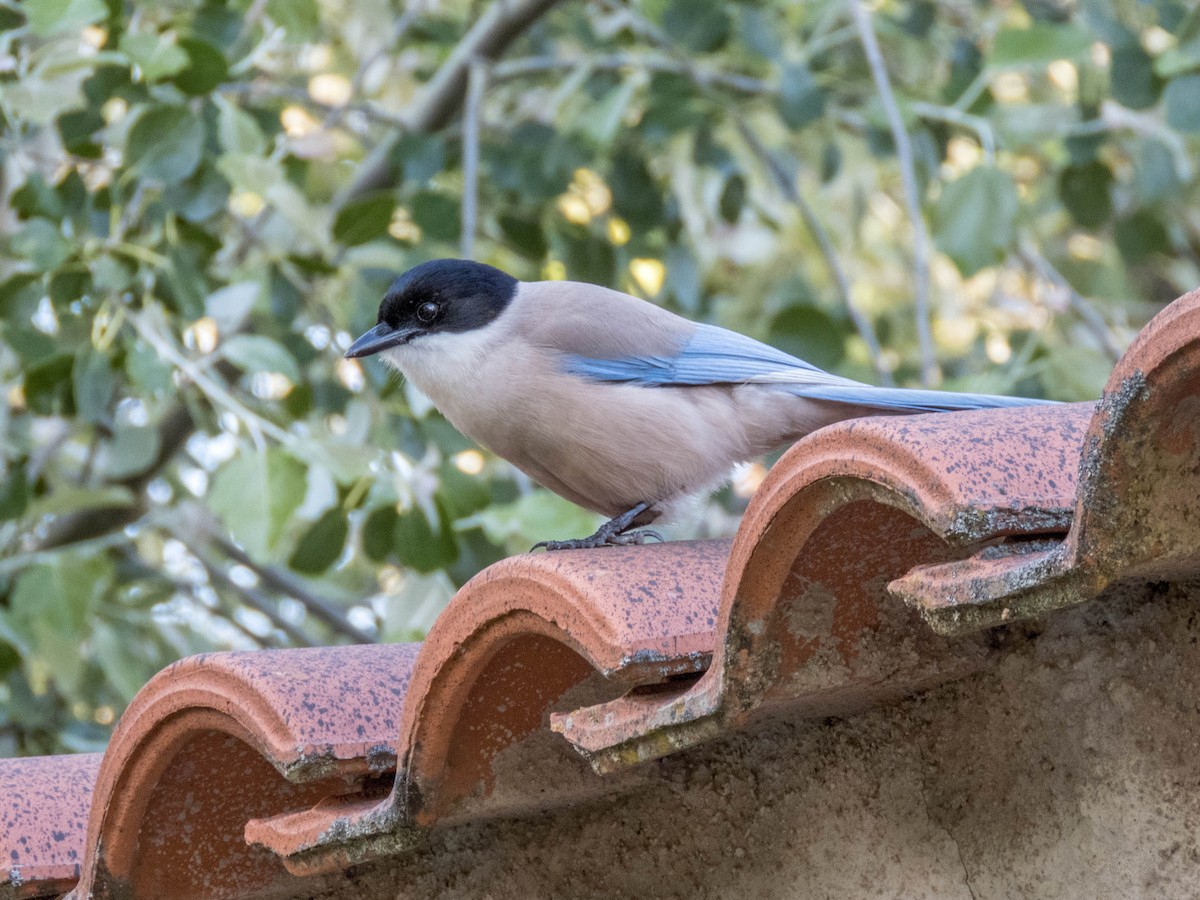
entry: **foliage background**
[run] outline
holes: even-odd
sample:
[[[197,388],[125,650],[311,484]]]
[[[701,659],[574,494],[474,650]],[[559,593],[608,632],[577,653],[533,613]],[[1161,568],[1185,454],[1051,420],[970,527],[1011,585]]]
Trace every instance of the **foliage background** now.
[[[138,687],[166,662],[201,649],[419,638],[455,587],[486,564],[542,538],[588,532],[595,522],[476,449],[378,363],[340,360],[349,339],[370,325],[385,284],[402,269],[438,255],[472,255],[528,279],[566,277],[615,285],[697,318],[737,328],[853,378],[1074,399],[1095,398],[1120,350],[1161,305],[1199,282],[1195,164],[1200,118],[1200,15],[1171,0],[813,2],[690,0],[337,3],[332,0],[185,0],[143,5],[111,0],[0,0],[0,178],[0,556],[0,755],[95,748]],[[677,535],[727,534],[762,470],[749,469]]]

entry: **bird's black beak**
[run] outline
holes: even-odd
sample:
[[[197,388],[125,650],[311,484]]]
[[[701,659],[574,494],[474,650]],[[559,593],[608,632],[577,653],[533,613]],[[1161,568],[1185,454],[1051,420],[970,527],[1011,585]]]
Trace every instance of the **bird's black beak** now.
[[[395,329],[385,323],[381,322],[354,341],[344,355],[347,359],[364,357],[375,354],[383,350],[406,343],[419,332],[415,329]]]

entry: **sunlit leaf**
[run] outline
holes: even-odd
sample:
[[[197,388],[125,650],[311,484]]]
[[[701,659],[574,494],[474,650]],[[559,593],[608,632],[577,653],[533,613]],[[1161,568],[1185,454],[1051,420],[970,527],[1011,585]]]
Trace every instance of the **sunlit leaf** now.
[[[158,81],[182,71],[187,65],[189,58],[187,53],[172,40],[163,35],[145,32],[124,34],[121,38],[119,47],[140,70],[143,78],[148,82]]]
[[[1167,124],[1173,128],[1190,133],[1200,132],[1200,74],[1189,74],[1172,79],[1167,85],[1163,95],[1166,112]]]
[[[1087,31],[1075,25],[1035,22],[1027,28],[1013,29],[1004,29],[996,34],[988,61],[992,66],[1011,66],[1044,64],[1060,59],[1070,59],[1081,55],[1087,51],[1095,40]]]
[[[299,381],[301,377],[300,369],[294,357],[278,342],[264,335],[238,334],[231,337],[221,345],[221,352],[224,357],[244,371],[249,372],[273,372],[282,374],[293,382]]]
[[[24,0],[20,7],[26,16],[31,30],[39,36],[47,36],[57,32],[78,29],[104,18],[109,12],[103,0]]]
[[[939,249],[950,257],[963,274],[969,276],[988,266],[998,263],[1014,240],[1019,201],[1015,185],[1010,175],[998,169],[987,167],[977,167],[944,187],[936,209],[935,241]]]
[[[261,556],[274,547],[293,513],[303,500],[306,488],[304,465],[282,450],[271,449],[263,452],[247,452],[234,458],[218,471],[209,495],[210,506],[223,520],[234,536],[251,554]]]

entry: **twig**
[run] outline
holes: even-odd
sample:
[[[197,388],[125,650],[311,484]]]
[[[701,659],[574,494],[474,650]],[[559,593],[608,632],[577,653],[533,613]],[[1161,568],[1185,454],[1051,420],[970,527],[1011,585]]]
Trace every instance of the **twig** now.
[[[208,613],[219,613],[221,618],[259,647],[264,647],[267,643],[263,636],[256,634],[221,605],[214,606],[206,602],[196,589],[197,585],[169,575],[160,569],[147,565],[132,547],[122,547],[121,553],[125,560],[123,575],[126,579],[134,578],[161,581],[178,593],[187,595]]]
[[[390,157],[405,132],[430,132],[445,127],[465,97],[470,66],[474,59],[493,60],[500,56],[522,33],[561,0],[495,0],[492,4],[468,31],[426,86],[419,99],[403,116],[405,125],[383,138],[360,166],[355,178],[334,200],[335,210],[363,194],[389,186],[392,167]]]
[[[273,601],[257,590],[237,584],[211,557],[188,536],[181,533],[179,529],[169,527],[168,530],[175,539],[180,541],[187,549],[202,565],[214,586],[218,585],[237,594],[247,606],[263,614],[274,626],[287,635],[297,644],[303,646],[316,646],[317,642],[300,628],[282,617]]]
[[[159,451],[156,458],[146,471],[112,483],[128,488],[135,497],[134,505],[93,508],[65,515],[51,522],[37,546],[39,551],[48,551],[65,545],[82,543],[111,533],[135,522],[146,513],[146,504],[142,494],[146,487],[174,457],[194,431],[195,423],[186,405],[180,404],[168,409],[158,424]]]
[[[390,53],[401,41],[418,17],[418,4],[410,0],[393,27],[392,33],[385,44],[361,62],[352,79],[349,97],[352,98],[360,92],[366,74],[373,66]],[[321,126],[325,130],[332,129],[340,123],[346,112],[356,107],[349,100],[345,103],[329,107]]]
[[[220,552],[236,562],[252,570],[260,579],[263,584],[301,603],[308,612],[334,630],[348,637],[356,643],[374,643],[374,639],[349,621],[342,612],[327,601],[315,595],[297,579],[275,568],[257,563],[234,543],[215,531],[210,531],[209,538]]]
[[[996,147],[995,134],[989,122],[984,118],[960,111],[952,107],[947,107],[920,101],[910,103],[910,107],[914,113],[922,118],[945,122],[967,128],[975,132],[979,139],[988,164],[994,164]]]
[[[474,242],[477,225],[479,145],[481,106],[488,79],[487,64],[482,60],[473,60],[470,66],[463,124],[462,144],[464,184],[461,212],[461,258],[472,259],[474,254]]]
[[[937,367],[930,322],[930,242],[922,212],[911,143],[895,98],[885,64],[869,14],[860,0],[848,0],[855,19],[864,52],[883,105],[896,150],[904,192],[906,206],[913,230],[913,244],[916,322],[921,359],[921,380],[924,385],[932,385],[936,379]]]
[[[296,442],[295,435],[253,412],[229,392],[225,385],[210,375],[185,355],[153,325],[148,320],[148,310],[157,308],[148,307],[128,317],[138,334],[157,351],[160,356],[172,364],[197,385],[211,401],[233,413],[245,426],[257,443],[261,445],[263,434],[268,436],[285,446],[293,446]]]
[[[1122,357],[1123,353],[1121,348],[1116,342],[1107,324],[1102,316],[1088,300],[1075,290],[1063,275],[1029,242],[1022,242],[1017,251],[1022,260],[1042,278],[1065,293],[1069,304],[1114,363]]]
[[[758,78],[689,65],[679,60],[655,55],[631,53],[615,53],[597,57],[565,58],[550,56],[526,57],[497,63],[490,71],[492,82],[505,82],[527,76],[563,70],[572,70],[580,66],[586,66],[595,71],[619,71],[627,68],[686,75],[702,88],[723,87],[748,96],[770,96],[778,93],[778,86]]]
[[[781,192],[799,211],[803,221],[816,242],[836,286],[840,298],[850,315],[860,336],[866,345],[879,378],[884,386],[893,386],[894,382],[890,371],[884,362],[882,349],[872,323],[852,301],[850,281],[838,258],[830,237],[813,210],[779,160],[766,148],[740,115],[734,113],[733,117],[740,136],[751,151],[763,164]]]

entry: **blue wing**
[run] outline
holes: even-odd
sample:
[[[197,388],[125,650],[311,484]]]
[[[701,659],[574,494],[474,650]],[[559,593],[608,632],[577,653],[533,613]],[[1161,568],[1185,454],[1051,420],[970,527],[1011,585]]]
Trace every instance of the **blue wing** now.
[[[1047,401],[989,395],[875,387],[831,374],[784,352],[743,335],[714,326],[699,324],[691,337],[676,354],[669,356],[632,356],[615,359],[599,359],[571,354],[566,357],[565,371],[594,381],[631,383],[646,386],[673,386],[761,384],[805,398],[887,409],[925,411],[1006,407],[1039,404]]]

